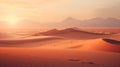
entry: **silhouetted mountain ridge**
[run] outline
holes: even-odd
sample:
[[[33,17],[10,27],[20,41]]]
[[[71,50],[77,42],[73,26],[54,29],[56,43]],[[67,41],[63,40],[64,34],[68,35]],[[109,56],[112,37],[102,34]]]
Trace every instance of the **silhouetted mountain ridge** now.
[[[86,20],[83,20],[83,21],[70,17],[66,19],[61,22],[60,22],[56,24],[54,24],[58,27],[120,27],[120,19],[112,18],[99,18],[99,17]]]

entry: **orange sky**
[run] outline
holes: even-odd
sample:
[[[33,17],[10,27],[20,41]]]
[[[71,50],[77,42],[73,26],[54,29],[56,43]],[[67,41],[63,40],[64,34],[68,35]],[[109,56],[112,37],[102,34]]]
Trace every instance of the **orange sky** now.
[[[7,21],[4,19],[11,19],[11,18],[8,17],[13,17],[12,19],[15,19],[13,18],[16,17],[19,22],[25,21],[23,20],[29,21],[42,22],[40,23],[45,22],[60,21],[67,17],[71,16],[72,17],[80,19],[87,19],[95,17],[111,17],[120,18],[120,7],[119,9],[120,5],[120,0],[0,0],[0,21]],[[9,21],[14,21],[16,20],[6,20]]]

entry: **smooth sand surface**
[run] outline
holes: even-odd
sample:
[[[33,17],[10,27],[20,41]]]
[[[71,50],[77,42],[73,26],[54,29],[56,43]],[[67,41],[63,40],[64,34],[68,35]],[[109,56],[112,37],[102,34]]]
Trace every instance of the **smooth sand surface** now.
[[[119,35],[101,35],[88,33],[84,32],[84,33],[73,31],[70,34],[71,30],[69,32],[67,29],[67,34],[65,30],[64,32],[66,33],[62,34],[57,34],[54,36],[33,36],[29,36],[17,39],[6,39],[0,40],[0,67],[120,67],[120,41],[116,39],[110,38],[111,37],[119,37]]]
[[[34,48],[0,48],[0,67],[118,67],[120,66],[119,61],[120,63],[120,54],[118,53],[101,52],[91,51],[87,51],[71,49],[50,49]]]

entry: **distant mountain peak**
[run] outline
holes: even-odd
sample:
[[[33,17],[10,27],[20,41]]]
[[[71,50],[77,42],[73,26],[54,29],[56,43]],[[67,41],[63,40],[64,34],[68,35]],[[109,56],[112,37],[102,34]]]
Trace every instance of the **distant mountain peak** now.
[[[96,17],[91,19],[89,20],[103,20],[105,19],[100,17]]]
[[[69,17],[65,19],[61,22],[79,22],[81,21],[72,17]]]
[[[111,17],[105,19],[107,20],[111,20],[120,21],[120,19],[115,18]]]
[[[74,18],[72,17],[67,17],[66,20],[70,20],[73,19],[74,21]]]

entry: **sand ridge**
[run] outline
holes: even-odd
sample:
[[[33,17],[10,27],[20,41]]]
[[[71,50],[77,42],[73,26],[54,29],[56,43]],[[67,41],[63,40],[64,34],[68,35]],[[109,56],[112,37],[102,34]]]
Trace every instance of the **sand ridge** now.
[[[77,30],[71,29],[65,29],[60,31],[55,29],[54,30],[45,32],[37,34],[38,35],[32,35],[21,37],[17,39],[1,39],[0,42],[0,67],[114,67],[120,67],[120,63],[119,65],[120,59],[120,41],[116,39],[112,38],[113,37],[119,37],[119,35],[113,34],[100,34],[85,32]],[[43,33],[44,35],[43,37]]]

